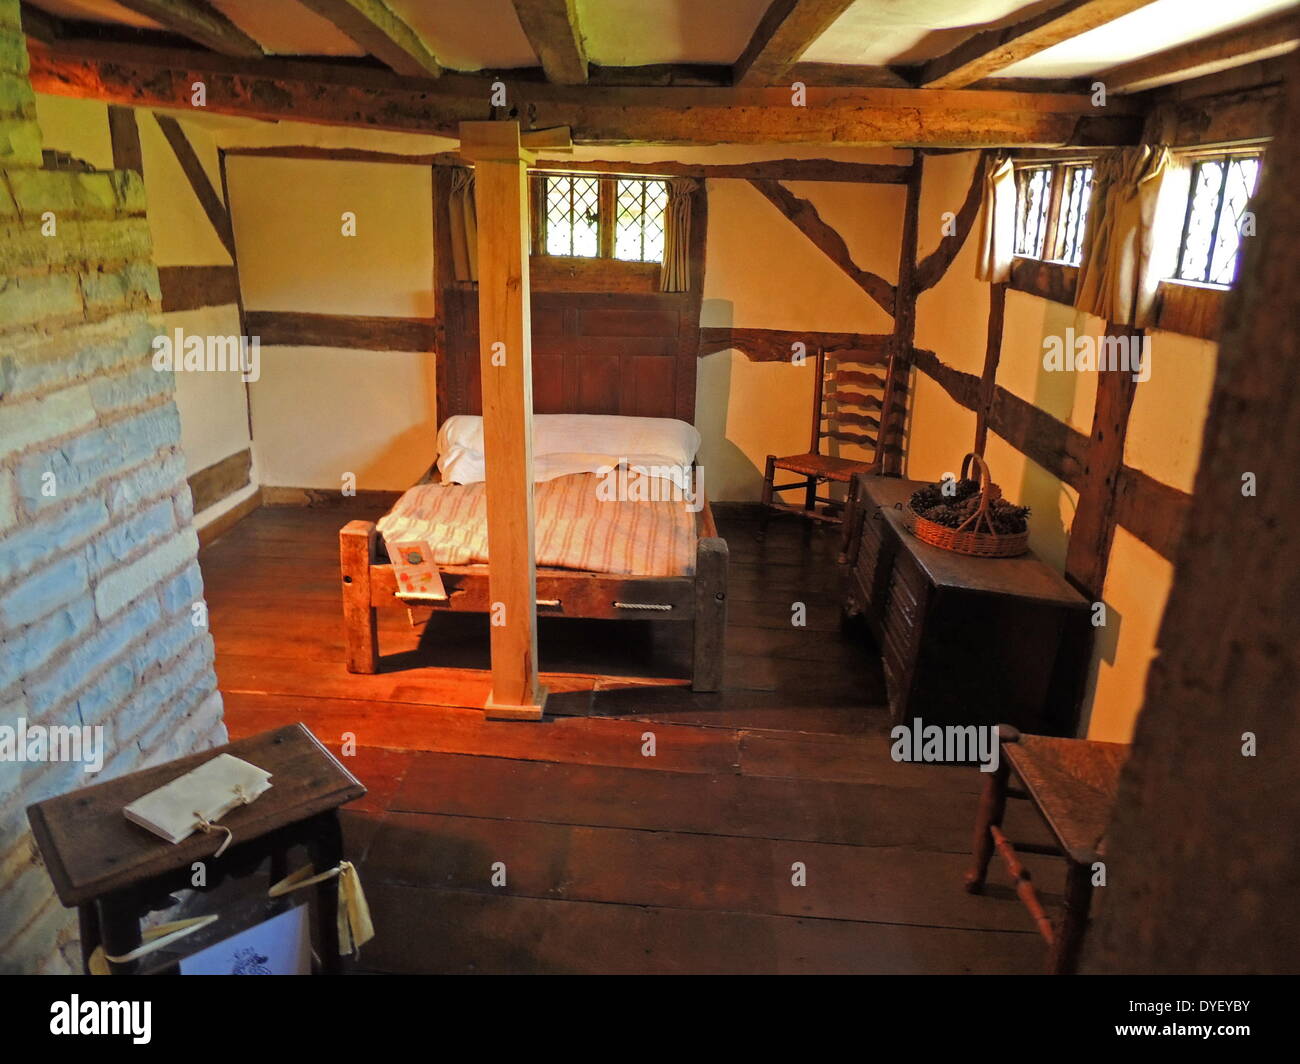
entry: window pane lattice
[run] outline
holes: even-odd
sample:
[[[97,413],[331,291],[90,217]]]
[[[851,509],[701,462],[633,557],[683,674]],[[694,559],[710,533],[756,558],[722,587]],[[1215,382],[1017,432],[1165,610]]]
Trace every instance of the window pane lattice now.
[[[665,215],[668,198],[667,184],[663,181],[618,179],[615,206],[615,226],[614,257],[621,260],[638,261],[663,261]]]
[[[547,176],[545,190],[546,254],[560,256],[596,257],[599,252],[599,180],[594,177],[572,176]]]
[[[1092,187],[1093,167],[1087,165],[1068,167],[1065,171],[1065,183],[1058,225],[1057,259],[1071,265],[1080,265],[1083,252],[1083,241]]]
[[[1051,170],[1046,167],[1020,169],[1017,173],[1017,218],[1015,254],[1028,257],[1041,258],[1045,241],[1051,186]]]
[[[1178,263],[1178,279],[1227,286],[1234,280],[1248,205],[1258,180],[1260,161],[1258,156],[1227,155],[1197,161],[1193,169],[1188,205]]]

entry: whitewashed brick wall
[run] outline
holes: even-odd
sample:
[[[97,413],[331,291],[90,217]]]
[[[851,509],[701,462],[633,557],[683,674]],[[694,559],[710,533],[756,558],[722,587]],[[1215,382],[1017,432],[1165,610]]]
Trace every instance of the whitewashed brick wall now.
[[[135,174],[40,170],[40,145],[16,0],[0,0],[0,725],[102,725],[105,729],[105,768],[92,778],[79,763],[22,763],[0,760],[0,972],[59,972],[79,967],[75,913],[62,908],[35,853],[25,817],[30,802],[226,741],[207,628],[194,626],[192,607],[203,595],[172,377],[152,370],[150,342],[163,330],[141,179]],[[52,211],[55,233],[42,233]]]

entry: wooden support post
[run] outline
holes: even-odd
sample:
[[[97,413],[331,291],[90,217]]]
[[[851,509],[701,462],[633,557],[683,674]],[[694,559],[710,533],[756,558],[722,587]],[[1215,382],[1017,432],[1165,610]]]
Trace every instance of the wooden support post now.
[[[914,148],[908,177],[900,251],[899,271],[894,304],[894,326],[895,354],[891,362],[878,432],[881,472],[886,475],[900,475],[903,467],[903,451],[907,404],[896,404],[895,395],[898,391],[908,392],[909,358],[915,336],[917,290],[915,281],[917,265],[919,209],[924,157]]]
[[[376,610],[372,605],[370,567],[375,558],[376,525],[372,522],[356,520],[348,523],[340,532],[340,559],[343,597],[347,671],[354,673],[372,674],[378,670],[378,652]]]
[[[987,335],[986,355],[980,383],[976,432],[973,450],[983,456],[986,447],[989,415],[996,389],[996,375],[1000,357],[1004,322],[1006,294],[1008,286],[1007,282],[995,282],[990,284],[990,306]]]
[[[535,526],[532,472],[532,370],[529,275],[528,168],[534,154],[524,148],[518,122],[465,122],[460,124],[461,155],[474,163],[478,222],[479,332],[490,567],[492,691],[487,706],[488,716],[510,719],[541,719],[545,695],[537,677]]]
[[[728,547],[724,538],[709,537],[698,540],[695,577],[694,644],[692,690],[706,692],[719,691],[723,685],[724,645],[727,610],[726,602]]]
[[[1066,576],[1083,593],[1096,602],[1102,599],[1111,548],[1114,536],[1118,479],[1123,466],[1125,438],[1138,375],[1133,369],[1113,368],[1099,371],[1093,424],[1075,516],[1070,530],[1066,559]],[[1118,341],[1127,345],[1131,357],[1144,348],[1144,331],[1133,327],[1109,323],[1102,343],[1109,347]]]

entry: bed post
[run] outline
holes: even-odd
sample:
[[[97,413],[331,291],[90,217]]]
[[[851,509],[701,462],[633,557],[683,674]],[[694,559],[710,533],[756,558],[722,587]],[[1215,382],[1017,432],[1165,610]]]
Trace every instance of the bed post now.
[[[372,674],[378,671],[377,611],[371,602],[370,566],[375,559],[376,524],[369,521],[353,520],[340,531],[340,553],[347,671],[354,673]]]
[[[704,692],[719,691],[722,687],[724,674],[728,548],[725,539],[714,537],[698,539],[695,578],[694,637],[692,690]]]

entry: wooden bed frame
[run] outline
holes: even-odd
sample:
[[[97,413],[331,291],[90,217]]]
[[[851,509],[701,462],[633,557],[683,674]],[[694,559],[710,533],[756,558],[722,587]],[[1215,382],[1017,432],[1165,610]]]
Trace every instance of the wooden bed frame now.
[[[619,620],[657,620],[694,623],[692,690],[720,691],[723,680],[728,548],[725,540],[719,537],[707,502],[697,517],[696,573],[690,577],[641,577],[549,568],[537,568],[537,617],[565,617]],[[354,520],[339,533],[347,668],[352,673],[375,673],[380,665],[376,609],[389,607],[406,609],[409,604],[397,597],[392,565],[378,560],[380,543],[375,522]],[[488,565],[440,567],[440,572],[449,597],[445,603],[422,603],[437,612],[490,612]]]
[[[531,296],[532,398],[534,413],[615,414],[694,420],[707,223],[707,191],[701,187],[694,196],[689,255],[691,283],[689,292],[625,291],[534,291]],[[537,615],[618,620],[653,618],[694,624],[692,688],[712,692],[722,688],[726,613],[728,547],[718,534],[707,502],[697,516],[696,570],[693,577],[638,577],[539,567],[537,574]],[[474,285],[454,279],[448,226],[435,224],[438,339],[434,346],[439,421],[456,414],[482,414],[478,295]],[[353,521],[340,531],[341,562],[348,671],[373,674],[379,667],[376,609],[407,606],[397,596],[392,566],[378,562],[380,545],[374,522]],[[457,612],[489,612],[488,566],[449,567],[440,570],[449,600],[432,608]],[[435,176],[435,220],[446,218],[451,185],[451,168],[437,166]],[[619,264],[602,260],[615,272]]]

